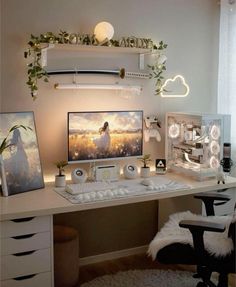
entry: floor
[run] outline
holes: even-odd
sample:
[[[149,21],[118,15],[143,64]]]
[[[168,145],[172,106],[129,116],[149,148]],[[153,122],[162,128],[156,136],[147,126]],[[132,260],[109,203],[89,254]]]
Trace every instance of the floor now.
[[[87,282],[99,276],[107,274],[113,274],[119,272],[117,271],[122,271],[134,269],[156,269],[156,268],[160,269],[185,270],[194,272],[195,270],[194,266],[176,265],[163,265],[153,261],[144,254],[135,255],[114,260],[110,261],[105,261],[100,263],[92,264],[80,267],[80,271],[79,278],[80,278],[79,283],[80,284]],[[236,276],[230,274],[229,281],[231,287],[236,287]]]
[[[107,274],[113,274],[118,272],[119,271],[123,271],[133,269],[145,269],[166,268],[166,266],[162,266],[158,263],[154,262],[144,254],[140,254],[142,255],[135,255],[114,260],[110,261],[106,261],[99,263],[83,266],[80,267],[80,272],[79,276],[81,285],[83,283],[91,280],[98,276],[101,276]]]

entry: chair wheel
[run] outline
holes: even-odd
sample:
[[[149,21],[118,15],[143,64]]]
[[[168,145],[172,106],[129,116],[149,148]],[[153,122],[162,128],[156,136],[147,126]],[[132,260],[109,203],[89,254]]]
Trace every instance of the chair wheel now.
[[[199,282],[196,287],[207,287],[207,285],[203,282]]]

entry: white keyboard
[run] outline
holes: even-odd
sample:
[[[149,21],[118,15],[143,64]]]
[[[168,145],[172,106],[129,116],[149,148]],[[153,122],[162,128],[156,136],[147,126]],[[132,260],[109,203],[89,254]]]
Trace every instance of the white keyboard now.
[[[82,193],[84,194],[85,193],[95,192],[113,189],[116,189],[118,186],[118,184],[113,182],[84,182],[86,183],[70,184],[66,185],[66,186],[65,190],[69,193],[74,195]]]
[[[119,183],[103,182],[85,182],[87,183],[75,184],[68,184],[65,189],[69,197],[72,197],[72,200],[77,202],[78,203],[87,202],[91,202],[104,200],[116,198],[120,198],[128,195],[132,193],[127,189],[117,184]]]
[[[68,184],[64,190],[60,188],[56,188],[55,191],[67,199],[72,203],[89,203],[108,200],[125,198],[127,197],[140,196],[148,194],[163,192],[167,191],[188,188],[189,190],[189,186],[184,184],[173,181],[168,179],[157,177],[155,182],[154,180],[152,184],[153,185],[145,186],[141,183],[141,179],[127,180],[120,181],[116,182],[89,182],[78,184]]]

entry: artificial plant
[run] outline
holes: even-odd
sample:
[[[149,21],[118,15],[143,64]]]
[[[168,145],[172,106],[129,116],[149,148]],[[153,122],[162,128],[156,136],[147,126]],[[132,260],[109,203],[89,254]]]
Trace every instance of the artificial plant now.
[[[55,163],[55,164],[58,169],[58,176],[61,176],[59,177],[63,176],[63,172],[65,171],[64,167],[65,169],[65,165],[66,167],[68,164],[66,161],[62,160],[63,161],[59,161]]]
[[[152,161],[151,159],[151,155],[150,154],[146,154],[141,158],[140,159],[140,160],[143,164],[143,168],[148,168],[148,163]]]
[[[43,67],[41,62],[42,56],[42,52],[43,44],[58,44],[56,43],[65,44],[74,44],[75,33],[69,34],[68,32],[60,30],[60,34],[55,34],[52,32],[48,32],[44,34],[40,34],[39,36],[31,35],[30,39],[28,43],[28,49],[24,53],[24,57],[30,59],[28,66],[28,77],[27,84],[30,90],[33,100],[37,99],[38,89],[38,81],[41,80],[48,82],[49,74],[48,76],[47,72]],[[159,52],[157,55],[157,61],[152,65],[147,65],[151,70],[150,74],[150,78],[154,78],[156,81],[156,88],[155,92],[157,95],[160,94],[163,80],[164,78],[162,74],[166,67],[165,68],[166,57],[160,53],[163,50],[168,46],[162,42],[164,41],[160,41],[158,45],[153,44],[152,39],[147,39],[150,41],[152,50]],[[94,35],[84,34],[81,38],[76,40],[76,43],[82,45],[97,45]],[[120,44],[118,40],[110,40],[108,45],[115,47],[119,47]]]

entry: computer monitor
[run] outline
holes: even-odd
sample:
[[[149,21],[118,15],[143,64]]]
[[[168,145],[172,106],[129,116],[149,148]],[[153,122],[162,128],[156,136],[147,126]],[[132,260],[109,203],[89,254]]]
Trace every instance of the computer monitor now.
[[[143,155],[143,111],[139,110],[132,111],[108,111],[74,112],[68,112],[68,163],[101,161],[103,160],[120,159],[130,157],[137,157]]]

